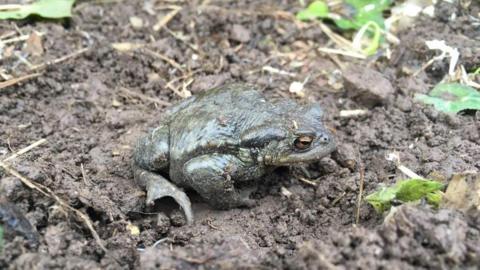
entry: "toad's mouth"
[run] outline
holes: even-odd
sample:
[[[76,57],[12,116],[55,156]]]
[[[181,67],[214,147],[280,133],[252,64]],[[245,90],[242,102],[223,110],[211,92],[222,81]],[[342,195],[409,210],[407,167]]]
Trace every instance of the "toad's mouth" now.
[[[298,163],[306,162],[306,163],[310,162],[317,161],[333,152],[336,148],[336,142],[332,139],[326,144],[319,145],[314,147],[310,150],[302,152],[292,152],[285,155],[273,156],[268,156],[264,157],[265,164],[268,165],[278,166],[291,165]]]

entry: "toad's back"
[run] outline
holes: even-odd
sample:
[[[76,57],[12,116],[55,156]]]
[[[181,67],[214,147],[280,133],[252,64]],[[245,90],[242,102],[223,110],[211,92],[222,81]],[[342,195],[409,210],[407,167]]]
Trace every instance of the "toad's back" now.
[[[245,86],[237,85],[230,85],[232,86],[212,90],[188,99],[179,104],[172,109],[170,121],[170,163],[181,163],[185,160],[202,154],[218,152],[220,148],[222,153],[227,153],[238,148],[239,138],[242,132],[250,127],[258,125],[269,119],[268,107],[271,106],[259,92]]]

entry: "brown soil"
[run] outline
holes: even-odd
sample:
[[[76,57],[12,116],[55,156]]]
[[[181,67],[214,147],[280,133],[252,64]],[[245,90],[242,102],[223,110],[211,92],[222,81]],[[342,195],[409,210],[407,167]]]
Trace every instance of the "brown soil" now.
[[[347,78],[346,87],[336,90],[328,80],[339,70],[338,61],[311,48],[327,46],[328,38],[315,24],[301,26],[289,17],[299,9],[298,1],[273,1],[212,1],[203,7],[200,1],[177,1],[183,8],[167,25],[158,31],[151,30],[159,19],[147,11],[149,1],[123,1],[100,4],[81,2],[75,6],[72,20],[0,22],[0,31],[42,32],[44,52],[40,56],[24,55],[33,64],[41,64],[86,47],[92,48],[75,58],[47,67],[39,77],[0,90],[0,159],[42,138],[49,142],[14,160],[11,166],[32,180],[50,188],[73,207],[87,213],[109,252],[105,254],[82,221],[47,197],[22,185],[18,179],[0,170],[2,195],[19,208],[39,233],[39,245],[29,245],[21,235],[6,240],[0,259],[0,268],[19,269],[208,269],[254,268],[329,269],[337,267],[348,269],[472,268],[480,264],[480,217],[477,213],[467,214],[445,209],[438,211],[425,206],[405,206],[387,222],[364,202],[359,210],[359,224],[355,225],[356,209],[361,173],[364,169],[364,195],[404,177],[384,156],[397,150],[404,165],[421,175],[449,178],[453,173],[480,169],[480,115],[468,111],[456,116],[443,114],[413,101],[413,93],[425,93],[442,78],[448,69],[448,62],[436,63],[417,76],[411,75],[435,54],[426,49],[424,40],[441,39],[460,50],[462,63],[468,69],[479,68],[480,25],[469,22],[470,15],[478,17],[480,6],[475,0],[467,10],[460,7],[442,6],[438,17],[419,19],[412,29],[399,34],[401,44],[393,49],[393,56],[390,60],[382,58],[357,64],[364,67],[348,69],[369,73],[369,81],[352,85],[356,80]],[[302,81],[307,77],[306,98],[296,98],[301,102],[317,102],[324,105],[327,125],[335,132],[340,152],[307,167],[316,186],[299,181],[295,170],[281,169],[268,176],[254,195],[259,201],[253,209],[214,210],[193,195],[196,223],[188,227],[172,201],[164,200],[160,202],[169,206],[160,217],[151,213],[159,210],[145,207],[145,192],[134,184],[130,165],[132,145],[143,132],[160,121],[167,105],[181,98],[166,86],[172,79],[181,78],[172,85],[182,91],[183,85],[194,94],[225,82],[246,82],[255,84],[269,96],[295,96],[288,91],[291,81]],[[166,56],[182,66],[182,71],[143,48],[120,53],[110,45],[117,42],[147,44],[148,49]],[[1,59],[4,72],[18,76],[27,74],[29,68],[14,56]],[[357,87],[380,84],[375,89],[388,88],[390,94],[366,93],[367,97],[352,93]],[[368,109],[367,115],[351,118],[340,118],[339,111],[347,109]],[[292,77],[261,70],[265,65],[296,74]],[[134,29],[128,19],[133,16],[141,17],[144,27]],[[127,227],[129,222],[139,227],[140,235],[133,235]],[[20,41],[13,48],[23,53],[27,50]],[[447,20],[454,11],[458,14],[456,23]],[[353,62],[348,58],[340,58],[344,65]],[[164,15],[171,10],[159,9],[157,13]]]

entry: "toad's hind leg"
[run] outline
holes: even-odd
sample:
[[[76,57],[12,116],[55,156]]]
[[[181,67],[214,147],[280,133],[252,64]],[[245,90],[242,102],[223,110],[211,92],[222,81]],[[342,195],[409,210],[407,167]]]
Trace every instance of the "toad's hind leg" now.
[[[234,185],[235,180],[239,182],[239,179],[248,180],[249,176],[241,173],[244,171],[244,163],[234,156],[230,155],[209,154],[197,157],[191,160],[184,165],[183,171],[187,179],[186,180],[189,186],[196,190],[208,203],[214,207],[221,209],[227,209],[242,206],[252,206],[255,202],[248,198],[248,194],[243,194],[237,191]]]
[[[171,183],[161,175],[145,170],[135,165],[133,166],[135,179],[141,186],[145,186],[147,191],[147,197],[146,201],[147,205],[153,205],[155,200],[165,197],[171,197],[180,205],[184,212],[187,220],[188,224],[193,224],[193,213],[191,207],[191,203],[188,197],[183,190],[179,189],[178,187]]]
[[[168,127],[163,125],[148,133],[147,135],[138,140],[133,154],[134,164],[146,170],[153,171],[163,171],[167,169],[169,165],[169,131]]]

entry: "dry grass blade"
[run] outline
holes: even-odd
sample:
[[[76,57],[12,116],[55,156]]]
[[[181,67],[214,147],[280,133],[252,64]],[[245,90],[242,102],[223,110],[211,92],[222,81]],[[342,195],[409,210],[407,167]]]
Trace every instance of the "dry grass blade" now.
[[[412,76],[414,77],[418,76],[421,72],[425,70],[435,62],[435,59],[430,59],[427,63],[423,64],[421,68],[413,73]]]
[[[41,73],[32,73],[34,74],[29,74],[19,77],[15,78],[2,82],[0,82],[0,89],[2,89],[16,84],[29,79],[37,77],[41,75]]]
[[[16,10],[22,8],[22,5],[16,4],[7,4],[3,5],[0,5],[0,11],[5,11]]]
[[[179,13],[182,8],[179,6],[178,6],[168,13],[152,27],[154,31],[159,31],[160,29],[166,25]]]
[[[16,35],[17,33],[14,31],[8,31],[0,35],[0,42],[8,38]]]
[[[141,50],[143,51],[143,52],[149,55],[160,59],[166,62],[183,73],[185,73],[183,68],[177,62],[172,59],[165,56],[159,53],[158,53],[146,48],[145,48]]]
[[[310,180],[303,177],[298,177],[297,179],[300,181],[312,186],[317,186],[317,183],[314,182]]]
[[[4,39],[0,41],[0,44],[5,45],[11,43],[13,43],[27,40],[30,36],[31,35],[23,35],[21,36],[8,39]]]
[[[165,30],[177,40],[185,44],[191,48],[193,50],[204,57],[205,53],[199,49],[199,46],[188,42],[183,38],[179,35],[171,30],[167,27],[165,25],[164,30]]]
[[[344,190],[339,196],[332,201],[331,205],[334,206],[347,194]]]
[[[165,86],[174,92],[174,93],[183,99],[184,98],[186,98],[186,96],[180,91],[179,90],[180,87],[178,87],[176,88],[169,84],[168,84]]]
[[[360,179],[359,188],[359,192],[358,196],[356,213],[355,220],[355,224],[357,224],[359,223],[360,215],[360,208],[362,201],[363,192],[364,186],[365,173],[365,169],[363,165],[363,163],[359,162]]]
[[[88,51],[89,50],[88,46],[87,48],[83,48],[78,50],[74,52],[59,58],[55,59],[51,61],[37,65],[32,66],[31,69],[32,70],[37,70],[45,68],[49,66],[63,62],[67,60],[78,56]]]
[[[47,142],[47,140],[45,139],[40,139],[34,143],[16,152],[10,156],[4,159],[2,162],[6,162],[12,160],[25,153],[42,144]]]
[[[333,32],[329,27],[324,24],[320,22],[318,22],[319,25],[322,31],[335,43],[340,47],[344,49],[349,51],[353,51],[357,52],[352,43],[352,42]]]
[[[360,59],[366,59],[367,57],[365,55],[358,53],[354,51],[347,51],[338,49],[326,48],[318,48],[317,50],[324,53],[331,54],[336,54],[340,55],[347,56]]]
[[[297,74],[293,73],[282,70],[269,66],[263,66],[262,69],[262,71],[265,71],[274,74],[278,74],[284,76],[295,77],[296,75]]]
[[[93,185],[91,181],[88,178],[86,172],[84,168],[83,163],[81,163],[81,170],[82,178],[84,182],[85,185],[89,187],[91,187]]]
[[[50,195],[42,189],[38,187],[31,181],[27,179],[18,172],[16,170],[12,169],[6,164],[1,161],[0,162],[0,167],[1,167],[8,173],[18,178],[27,186],[32,189],[34,189],[38,191],[44,195],[48,197],[50,197]]]

